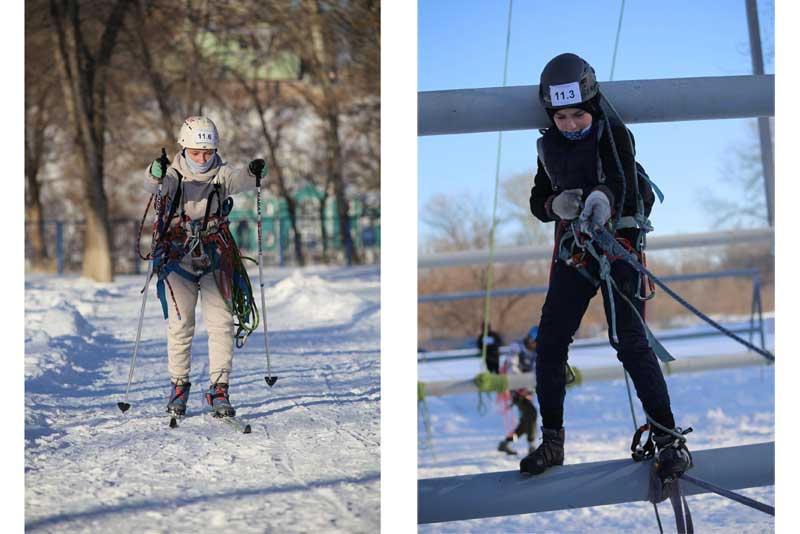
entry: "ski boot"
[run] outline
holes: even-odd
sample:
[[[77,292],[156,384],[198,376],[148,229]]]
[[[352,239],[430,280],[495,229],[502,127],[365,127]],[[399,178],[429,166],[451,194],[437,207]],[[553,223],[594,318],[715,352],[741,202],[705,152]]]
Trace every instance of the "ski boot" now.
[[[564,459],[564,428],[556,430],[542,427],[542,444],[520,462],[520,472],[523,474],[536,475],[542,473],[548,468],[555,465],[563,465]]]
[[[691,455],[686,446],[685,441],[669,434],[654,434],[653,437],[657,450],[656,457],[656,463],[658,475],[662,480],[671,479],[678,477],[693,466]],[[675,429],[680,433],[681,429]]]
[[[215,417],[231,417],[235,416],[235,410],[230,403],[228,393],[228,384],[224,383],[218,383],[216,384],[212,384],[206,394],[206,399]]]
[[[517,455],[517,452],[510,446],[514,439],[507,438],[499,443],[497,451],[504,452],[509,455]]]
[[[171,383],[172,384],[171,393],[167,406],[166,411],[170,414],[176,417],[181,417],[185,415],[191,383],[183,380],[179,380]]]
[[[693,466],[691,455],[686,446],[685,441],[669,434],[654,434],[652,439],[656,447],[655,460],[651,469],[650,484],[648,494],[648,501],[655,503],[661,502],[669,498],[673,503],[680,502],[681,494],[678,481],[681,475]],[[680,434],[687,434],[692,428],[685,430],[675,429]]]

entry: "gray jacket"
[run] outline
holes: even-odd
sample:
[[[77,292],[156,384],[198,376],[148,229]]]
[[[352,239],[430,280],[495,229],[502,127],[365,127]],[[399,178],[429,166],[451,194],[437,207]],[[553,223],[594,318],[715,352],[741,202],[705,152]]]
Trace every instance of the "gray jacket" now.
[[[186,215],[193,220],[202,220],[206,211],[206,205],[216,183],[220,186],[220,198],[213,196],[210,214],[216,213],[220,202],[228,196],[245,191],[252,191],[256,189],[256,183],[255,176],[247,170],[233,168],[226,162],[219,157],[220,164],[201,174],[195,174],[190,170],[182,153],[178,152],[173,158],[171,163],[163,180],[162,198],[174,198],[178,183],[178,171],[182,175],[181,188],[182,188],[181,201],[182,207]],[[159,183],[150,173],[150,166],[145,170],[144,187],[148,193],[155,193]],[[178,207],[177,214],[181,214],[181,207]],[[165,209],[170,208],[165,205]]]

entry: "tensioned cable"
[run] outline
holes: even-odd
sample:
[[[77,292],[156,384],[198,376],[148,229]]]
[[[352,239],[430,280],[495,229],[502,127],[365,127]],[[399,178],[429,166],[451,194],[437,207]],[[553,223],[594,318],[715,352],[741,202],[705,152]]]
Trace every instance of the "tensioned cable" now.
[[[482,349],[481,357],[482,359],[482,368],[486,370],[486,353],[487,351],[486,340],[488,333],[490,310],[490,305],[491,291],[493,280],[493,268],[494,240],[496,225],[496,214],[499,185],[500,166],[502,147],[502,139],[503,133],[501,130],[498,134],[494,196],[491,227],[489,237],[489,254],[487,268],[487,284],[483,320]],[[503,78],[503,88],[507,83],[507,76],[512,15],[513,0],[509,0],[509,5]]]
[[[609,81],[613,80],[614,76],[615,67],[617,54],[621,32],[625,4],[625,0],[622,0],[621,4],[621,8],[619,17],[614,49],[612,60],[611,71]]]
[[[625,0],[622,0],[617,29],[610,73],[609,81],[613,81],[617,55],[618,52],[625,5]],[[634,404],[632,398],[629,375],[627,371],[624,371],[625,382],[631,415],[632,416],[634,432],[638,429],[638,425],[636,419]],[[610,298],[614,298],[613,293]]]

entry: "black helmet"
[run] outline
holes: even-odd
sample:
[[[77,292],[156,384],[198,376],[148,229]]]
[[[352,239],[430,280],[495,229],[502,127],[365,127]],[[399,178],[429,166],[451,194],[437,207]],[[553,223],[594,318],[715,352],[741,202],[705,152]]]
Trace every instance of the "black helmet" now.
[[[545,108],[554,109],[573,107],[583,108],[588,103],[598,94],[598,85],[594,69],[583,58],[571,53],[566,53],[558,56],[549,61],[541,73],[539,91],[540,100]]]

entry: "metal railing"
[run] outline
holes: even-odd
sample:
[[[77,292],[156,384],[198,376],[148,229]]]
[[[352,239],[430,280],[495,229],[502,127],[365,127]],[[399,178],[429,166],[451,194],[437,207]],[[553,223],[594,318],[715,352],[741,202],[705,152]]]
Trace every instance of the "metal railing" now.
[[[50,219],[42,221],[43,231],[42,244],[44,251],[34,249],[31,233],[39,231],[37,221],[25,221],[25,262],[48,260],[59,275],[69,272],[79,272],[81,268],[85,220]],[[112,255],[114,259],[114,271],[118,274],[140,274],[147,270],[146,262],[140,259],[136,248],[140,219],[111,219]],[[349,263],[348,252],[344,247],[334,219],[326,220],[326,226],[331,229],[323,243],[320,232],[310,230],[320,226],[319,218],[299,217],[298,221],[304,253],[311,264],[321,258],[323,249],[327,251],[329,261]],[[264,255],[267,263],[283,266],[294,262],[294,234],[287,218],[279,217],[265,217],[263,223]],[[380,260],[380,219],[371,219],[369,224],[364,224],[355,217],[351,221],[351,231],[355,248],[365,256],[367,263],[374,263]],[[230,220],[230,228],[244,255],[252,256],[257,253],[256,221],[244,218]],[[142,230],[140,247],[143,252],[149,250],[152,228],[149,220]]]
[[[665,282],[690,281],[705,279],[738,278],[752,278],[752,290],[750,322],[748,327],[731,329],[736,334],[749,334],[749,340],[752,344],[754,334],[760,334],[760,348],[765,349],[765,336],[761,290],[760,274],[758,269],[739,269],[714,272],[664,276],[659,279]],[[482,354],[474,349],[458,349],[447,351],[424,351],[418,353],[418,363],[427,362],[479,358]],[[485,291],[468,291],[442,294],[423,295],[418,297],[418,303],[445,302],[485,298]],[[491,295],[493,298],[507,296],[517,296],[533,294],[544,294],[548,291],[548,286],[532,286],[525,288],[513,288],[493,290]],[[696,332],[659,337],[660,341],[689,339],[723,335],[716,331]],[[584,342],[577,340],[572,349],[604,346],[608,344],[608,340],[588,340]],[[501,347],[501,353],[511,352],[511,347]]]

